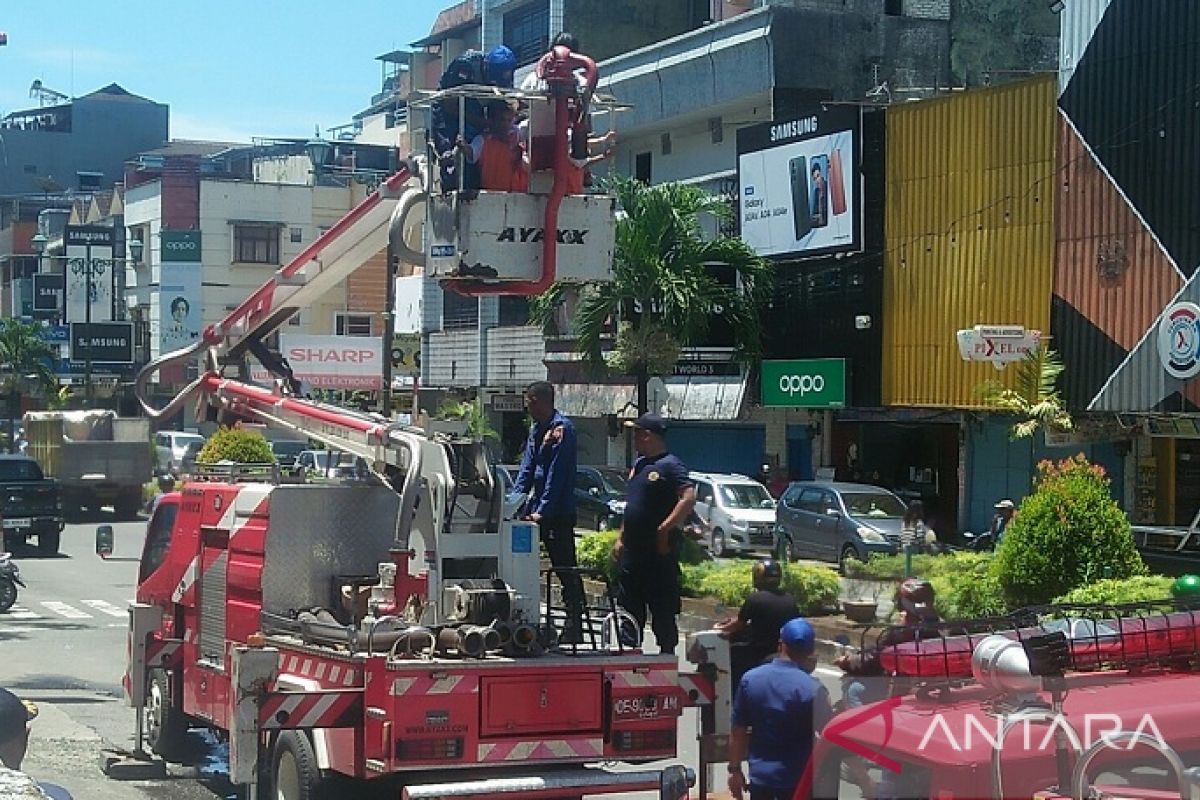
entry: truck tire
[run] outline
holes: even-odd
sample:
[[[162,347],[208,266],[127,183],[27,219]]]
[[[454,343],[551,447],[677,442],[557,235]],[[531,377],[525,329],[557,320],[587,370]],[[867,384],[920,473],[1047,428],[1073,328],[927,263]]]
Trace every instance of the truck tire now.
[[[320,800],[323,796],[322,779],[313,748],[306,734],[299,731],[290,730],[281,732],[276,740],[272,753],[271,766],[271,796],[279,800]]]
[[[141,504],[141,491],[140,488],[136,490],[124,492],[118,496],[114,503],[114,509],[117,519],[123,521],[132,521],[138,519],[138,514]]]
[[[175,705],[171,691],[169,677],[164,670],[156,669],[150,671],[145,700],[144,717],[144,730],[147,744],[153,752],[165,758],[169,758],[179,752],[182,747],[188,728],[187,720]]]
[[[44,531],[38,535],[38,548],[41,553],[47,555],[53,555],[59,552],[61,533],[60,531]]]

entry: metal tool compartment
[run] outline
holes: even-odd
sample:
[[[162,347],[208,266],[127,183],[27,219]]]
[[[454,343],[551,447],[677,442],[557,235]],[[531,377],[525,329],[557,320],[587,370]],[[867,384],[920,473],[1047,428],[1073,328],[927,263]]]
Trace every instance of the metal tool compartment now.
[[[598,671],[565,672],[560,669],[506,676],[486,676],[481,679],[481,737],[568,733],[581,734],[601,731],[602,722],[602,674]]]

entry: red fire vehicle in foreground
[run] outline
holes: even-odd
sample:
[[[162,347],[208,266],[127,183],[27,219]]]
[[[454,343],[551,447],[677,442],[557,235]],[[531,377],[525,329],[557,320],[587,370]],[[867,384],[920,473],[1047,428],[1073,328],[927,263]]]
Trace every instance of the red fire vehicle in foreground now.
[[[148,524],[131,624],[127,691],[138,712],[138,744],[166,754],[189,725],[205,726],[229,741],[230,779],[256,793],[266,782],[281,799],[313,798],[332,779],[393,786],[406,797],[557,797],[651,789],[672,800],[686,794],[692,775],[682,767],[622,770],[600,768],[599,762],[645,763],[675,757],[677,719],[690,696],[682,689],[674,656],[648,656],[618,635],[622,613],[608,606],[586,616],[582,643],[556,644],[565,612],[551,603],[550,578],[539,578],[538,540],[533,524],[512,519],[481,445],[300,398],[287,364],[264,345],[265,337],[386,246],[416,263],[426,256],[410,247],[409,211],[424,202],[437,258],[499,265],[491,281],[447,277],[447,284],[470,293],[533,293],[555,279],[558,236],[530,237],[540,252],[541,278],[503,271],[513,262],[512,242],[454,229],[459,221],[504,209],[511,199],[484,191],[469,197],[418,186],[415,168],[406,166],[190,348],[161,357],[139,375],[135,388],[151,418],[170,416],[194,398],[201,416],[225,424],[247,422],[290,431],[369,464],[370,476],[337,481],[286,482],[273,469],[233,464],[209,467],[159,503]],[[568,127],[580,125],[596,78],[592,61],[558,47],[539,64],[555,120],[548,194],[524,196],[517,205],[542,209],[534,223],[555,231],[560,208],[597,243],[612,242],[613,206],[595,198],[564,195]],[[207,360],[204,374],[162,410],[144,401],[147,380],[162,364],[199,355]],[[277,378],[272,389],[232,379],[249,374],[246,355],[252,355]],[[589,77],[587,89],[578,89],[577,67]]]
[[[913,641],[881,647],[881,663],[907,693],[841,713],[828,723],[815,747],[811,777],[813,797],[928,798],[1200,798],[1200,768],[1200,734],[1200,612],[1194,604],[1167,601],[1120,607],[1057,606],[1023,611],[1009,618],[953,622],[923,628]]]

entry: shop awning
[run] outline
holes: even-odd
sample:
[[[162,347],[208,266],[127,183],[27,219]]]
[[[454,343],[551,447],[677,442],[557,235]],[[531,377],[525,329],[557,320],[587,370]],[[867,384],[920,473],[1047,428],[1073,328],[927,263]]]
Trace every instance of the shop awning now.
[[[741,376],[707,376],[702,377],[674,377],[663,380],[667,390],[666,402],[655,409],[670,419],[712,421],[738,419],[747,380]],[[561,384],[556,386],[556,406],[563,413],[571,417],[594,418],[614,414],[632,417],[636,397],[636,387],[631,384]]]

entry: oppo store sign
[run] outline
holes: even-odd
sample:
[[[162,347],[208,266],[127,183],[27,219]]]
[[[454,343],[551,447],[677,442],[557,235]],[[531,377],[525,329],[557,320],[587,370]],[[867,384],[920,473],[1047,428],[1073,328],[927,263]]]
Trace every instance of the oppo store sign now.
[[[762,366],[762,401],[764,406],[775,407],[827,408],[843,408],[846,403],[846,363],[844,359],[803,359],[791,360],[763,361]]]

